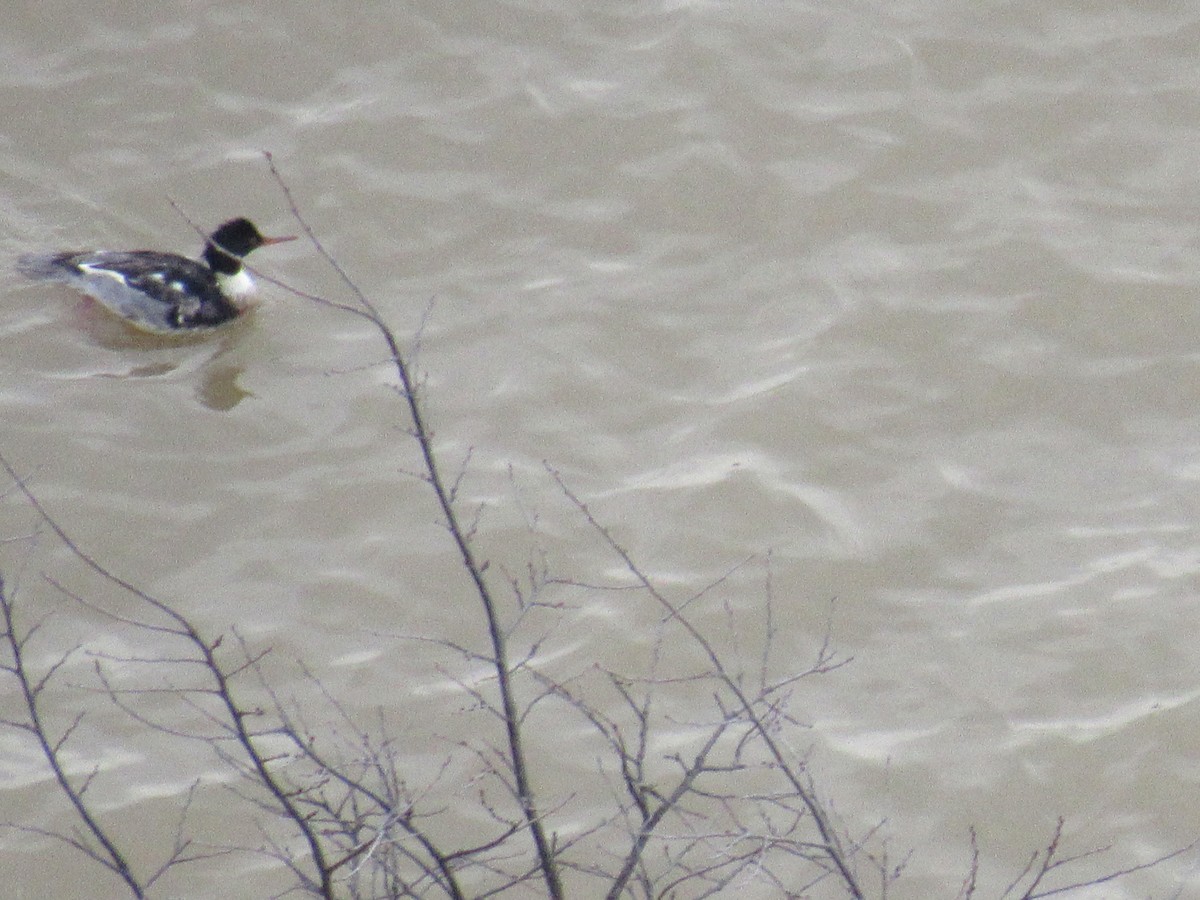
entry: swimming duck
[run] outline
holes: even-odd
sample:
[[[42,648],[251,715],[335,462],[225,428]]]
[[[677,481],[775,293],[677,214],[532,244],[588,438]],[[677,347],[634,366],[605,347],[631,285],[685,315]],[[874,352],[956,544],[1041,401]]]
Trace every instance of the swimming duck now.
[[[247,218],[236,218],[223,223],[209,236],[199,261],[175,254],[147,250],[125,251],[73,251],[20,256],[16,268],[32,279],[62,282],[95,299],[139,330],[161,334],[178,334],[214,328],[233,320],[245,311],[247,298],[254,292],[254,282],[243,264],[243,258],[258,247],[294,240],[296,236],[264,237]]]

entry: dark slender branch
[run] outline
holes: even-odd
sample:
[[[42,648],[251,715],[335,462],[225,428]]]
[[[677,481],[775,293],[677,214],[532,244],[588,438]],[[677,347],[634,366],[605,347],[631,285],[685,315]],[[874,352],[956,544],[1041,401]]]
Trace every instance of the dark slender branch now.
[[[777,765],[780,772],[789,782],[808,810],[821,837],[826,858],[853,900],[864,900],[865,896],[843,847],[825,810],[809,784],[804,782],[791,764],[784,750],[755,711],[752,703],[737,680],[728,673],[719,655],[706,636],[673,604],[662,595],[625,549],[593,515],[588,507],[566,484],[559,472],[547,464],[546,468],[563,493],[610,548],[622,561],[626,568],[649,594],[663,609],[669,619],[677,621],[708,658],[714,674],[735,697],[748,721],[752,723]]]
[[[281,717],[281,732],[302,754],[319,768],[354,794],[362,794],[384,813],[387,821],[377,829],[376,839],[381,839],[386,832],[389,823],[395,823],[416,840],[432,861],[435,868],[430,868],[422,861],[410,857],[432,880],[437,883],[455,900],[464,900],[465,896],[459,883],[452,864],[455,854],[442,852],[430,837],[413,823],[410,808],[398,809],[395,800],[384,796],[367,786],[363,781],[350,777],[343,769],[320,753],[311,739],[304,739],[299,728],[288,717],[276,701]],[[376,841],[366,841],[332,864],[331,871],[336,870],[372,846]],[[471,848],[468,853],[482,852],[486,845],[481,848]],[[510,835],[511,830],[494,843],[500,843]],[[340,705],[334,702],[335,709],[342,713]]]
[[[178,628],[178,634],[190,642],[198,651],[215,683],[214,694],[218,697],[228,716],[230,727],[257,777],[289,819],[296,825],[307,845],[317,872],[317,879],[313,886],[324,898],[334,897],[333,881],[320,837],[297,806],[292,791],[268,769],[269,760],[260,753],[255,743],[255,736],[247,727],[247,711],[234,699],[229,676],[215,656],[220,640],[210,642],[200,635],[191,622],[168,605],[112,572],[81,548],[49,513],[20,477],[6,458],[0,454],[0,464],[31,506],[70,552],[86,566],[102,578],[121,588],[165,617]]]
[[[663,798],[656,809],[645,819],[635,835],[633,844],[628,853],[620,870],[614,878],[606,895],[606,900],[617,900],[624,891],[628,882],[642,861],[647,843],[666,815],[675,810],[683,797],[693,791],[696,779],[707,770],[707,762],[709,755],[719,742],[730,722],[726,721],[714,728],[689,764],[685,764],[683,774],[670,794]]]
[[[485,714],[486,737],[450,741],[439,771],[415,791],[404,782],[399,756],[380,715],[377,740],[306,671],[339,718],[314,730],[297,700],[282,699],[266,678],[263,656],[232,630],[237,647],[205,638],[187,618],[96,562],[60,528],[1,456],[3,467],[18,490],[80,562],[142,602],[131,615],[114,614],[48,578],[64,595],[120,625],[185,643],[142,653],[92,652],[101,694],[148,729],[209,744],[221,765],[247,779],[228,786],[233,796],[263,813],[261,853],[276,857],[297,880],[292,890],[333,898],[335,885],[342,896],[395,898],[443,893],[454,900],[499,896],[540,887],[551,900],[564,896],[563,875],[591,879],[586,892],[610,897],[724,896],[739,878],[756,877],[786,896],[805,896],[815,887],[860,900],[867,895],[858,878],[871,879],[875,900],[884,900],[910,859],[891,860],[882,822],[856,841],[835,824],[831,805],[822,802],[803,761],[785,745],[791,729],[804,727],[787,709],[794,681],[847,663],[830,650],[830,627],[810,669],[776,674],[771,652],[776,636],[771,559],[767,556],[762,623],[733,606],[718,590],[749,561],[742,560],[686,598],[670,600],[549,465],[558,487],[633,577],[623,588],[550,579],[544,557],[522,571],[500,568],[504,590],[473,545],[483,506],[467,511],[458,498],[472,458],[447,464],[435,451],[415,364],[430,306],[406,351],[378,310],[311,230],[269,153],[266,161],[301,229],[351,294],[348,303],[333,302],[259,275],[300,297],[369,322],[385,343],[422,461],[414,475],[433,489],[440,517],[483,610],[490,650],[474,650],[445,639],[417,638],[463,658],[471,676],[432,666],[471,701],[470,712]],[[27,669],[28,645],[45,618],[16,632],[12,604],[0,580],[0,600],[11,659],[0,666],[22,685],[26,709],[2,724],[34,735],[84,826],[67,835],[12,825],[62,841],[118,875],[139,898],[174,866],[233,851],[197,852],[183,829],[196,787],[188,791],[170,853],[148,879],[137,880],[87,806],[99,767],[68,780],[59,760],[78,739],[83,712],[53,735],[46,733],[38,703],[76,651],[64,652],[37,676]],[[547,674],[558,660],[542,611],[572,608],[542,595],[548,584],[645,592],[660,609],[649,674],[631,678],[594,666],[568,676]],[[537,712],[565,705],[581,715],[601,748],[596,769],[611,792],[611,806],[576,817],[563,839],[550,828],[578,799],[571,791],[554,806],[535,796],[524,742]],[[1067,870],[1109,849],[1061,855],[1062,820],[1045,848],[1034,854],[1003,896],[1031,900],[1098,885],[1176,857],[1188,848],[1087,881],[1051,888]],[[465,759],[469,771],[458,790],[475,803],[471,838],[446,825],[448,808],[438,798]],[[162,695],[204,720],[174,727],[142,712],[141,700]],[[170,671],[165,685],[126,684],[109,673],[110,663]],[[701,693],[708,710],[690,721],[662,696],[673,690]],[[958,900],[974,900],[981,854],[972,831],[970,872],[958,888]],[[716,603],[726,638],[718,642],[690,618]],[[266,817],[281,818],[307,842],[307,856],[268,826]],[[599,705],[589,693],[596,673],[619,700]],[[666,639],[677,639],[683,629],[686,658],[672,656]],[[775,864],[787,856],[807,867],[799,875]],[[242,703],[238,695],[267,694],[260,707]]]
[[[1106,883],[1136,872],[1155,867],[1194,848],[1194,843],[1167,853],[1147,862],[1112,871],[1100,876],[1070,883],[1046,890],[1037,890],[1043,881],[1050,873],[1084,859],[1105,853],[1111,848],[1103,847],[1064,857],[1058,856],[1065,822],[1059,816],[1050,840],[1045,849],[1036,854],[1018,878],[1018,882],[1032,871],[1034,875],[1033,879],[1020,895],[1020,900],[1031,900],[1065,894],[1083,888]],[[1036,864],[1040,857],[1040,864]]]
[[[478,561],[471,546],[469,529],[463,527],[453,503],[454,487],[443,478],[433,445],[431,432],[418,399],[411,371],[399,347],[395,333],[345,270],[327,250],[309,225],[269,152],[264,156],[294,218],[312,245],[342,281],[360,306],[362,313],[376,328],[388,348],[410,414],[413,435],[418,444],[429,483],[436,497],[444,521],[483,608],[495,663],[495,669],[517,797],[537,851],[539,862],[549,895],[554,900],[562,898],[562,888],[554,849],[546,832],[534,798],[520,725],[505,636],[499,617],[498,606],[483,575],[485,564]]]
[[[78,787],[68,778],[61,761],[62,747],[83,717],[81,712],[56,742],[51,743],[48,731],[42,719],[39,698],[48,681],[69,655],[61,656],[36,683],[31,677],[24,659],[24,641],[19,637],[12,597],[6,595],[4,581],[0,576],[0,611],[4,625],[3,637],[13,658],[9,670],[16,678],[29,722],[28,732],[33,735],[62,792],[71,804],[87,831],[100,847],[98,851],[75,840],[67,840],[120,877],[135,898],[145,897],[145,888],[133,872],[124,855],[95,817],[84,798],[91,776]],[[23,492],[27,489],[9,468],[9,472]],[[9,465],[0,456],[0,461],[7,470]]]

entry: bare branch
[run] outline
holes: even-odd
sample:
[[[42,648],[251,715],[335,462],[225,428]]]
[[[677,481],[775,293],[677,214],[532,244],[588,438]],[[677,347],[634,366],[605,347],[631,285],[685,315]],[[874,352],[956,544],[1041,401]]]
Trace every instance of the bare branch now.
[[[69,654],[62,655],[40,679],[33,679],[25,663],[23,642],[16,636],[20,633],[15,620],[14,600],[6,594],[4,582],[0,577],[0,614],[3,618],[3,635],[11,657],[10,672],[16,679],[30,726],[25,731],[33,735],[63,794],[71,805],[96,846],[92,846],[79,840],[56,836],[88,855],[120,878],[134,897],[145,897],[145,886],[132,870],[125,856],[96,817],[84,797],[92,775],[77,785],[67,776],[62,759],[63,747],[83,718],[80,712],[57,740],[51,740],[41,712],[41,696],[53,675],[66,661]],[[19,481],[5,459],[0,455],[0,463],[7,469],[22,492],[28,492],[24,483]]]
[[[453,503],[452,489],[443,478],[432,443],[432,434],[418,400],[411,371],[400,350],[396,336],[375,307],[318,238],[301,212],[287,183],[278,170],[270,153],[265,152],[265,159],[296,221],[314,248],[339,277],[355,299],[364,315],[376,328],[388,347],[409,413],[414,437],[419,446],[429,483],[441,509],[444,522],[457,548],[464,568],[470,577],[483,610],[495,660],[495,670],[517,794],[528,829],[536,847],[540,867],[549,896],[554,900],[562,897],[562,887],[552,843],[544,828],[533,794],[508,661],[506,644],[496,602],[484,577],[485,564],[477,560],[466,529],[461,523]]]
[[[857,900],[863,900],[864,896],[845,848],[838,837],[823,806],[815,795],[811,785],[803,781],[791,765],[785,753],[763,722],[755,713],[754,706],[735,679],[728,674],[719,655],[708,638],[683,615],[681,610],[662,595],[626,551],[598,521],[584,502],[573,493],[557,471],[547,464],[546,468],[561,490],[610,548],[623,562],[628,570],[647,592],[663,609],[667,617],[680,623],[689,636],[703,651],[711,663],[714,674],[736,698],[748,720],[752,722],[779,767],[807,808],[822,839],[827,859],[850,896]]]

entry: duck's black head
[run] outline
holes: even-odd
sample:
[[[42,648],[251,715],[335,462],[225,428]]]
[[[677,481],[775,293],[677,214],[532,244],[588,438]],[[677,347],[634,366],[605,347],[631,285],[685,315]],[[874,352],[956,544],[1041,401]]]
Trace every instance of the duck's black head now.
[[[252,222],[245,218],[236,218],[223,223],[211,234],[204,250],[204,259],[213,271],[228,274],[236,274],[241,267],[241,259],[259,247],[294,240],[296,236],[272,237],[264,237]]]

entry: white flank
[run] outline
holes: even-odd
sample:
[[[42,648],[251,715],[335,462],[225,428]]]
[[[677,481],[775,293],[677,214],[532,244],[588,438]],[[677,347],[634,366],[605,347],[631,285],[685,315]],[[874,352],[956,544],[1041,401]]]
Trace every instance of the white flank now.
[[[90,275],[103,275],[111,278],[123,285],[127,283],[126,277],[120,273],[104,267],[81,262],[77,267],[82,271]]]

